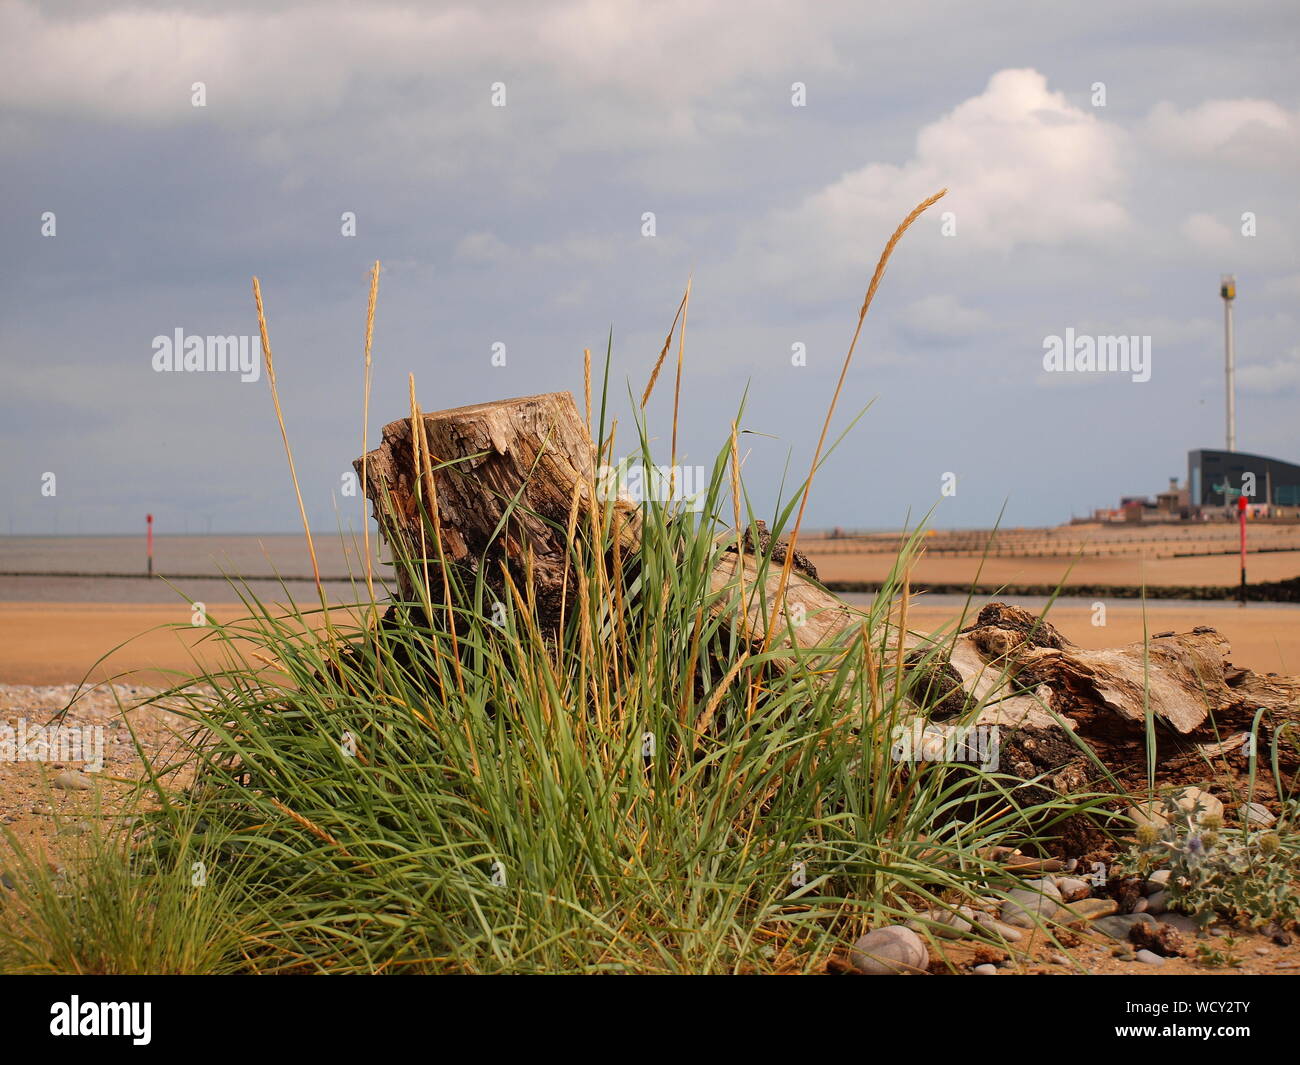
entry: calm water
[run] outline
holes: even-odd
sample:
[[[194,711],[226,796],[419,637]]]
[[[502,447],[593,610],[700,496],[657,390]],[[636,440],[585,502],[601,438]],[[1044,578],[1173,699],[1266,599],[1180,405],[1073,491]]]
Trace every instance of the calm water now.
[[[301,534],[155,537],[154,580],[146,579],[144,537],[0,537],[0,574],[32,574],[28,576],[0,575],[0,601],[99,602],[159,603],[185,600],[211,603],[232,602],[237,597],[223,574],[242,575],[258,598],[270,601],[284,599],[284,590],[273,580],[276,574],[289,577],[311,577],[311,561]],[[337,534],[316,538],[316,549],[322,577],[349,577],[365,582],[361,543],[343,542]],[[327,584],[327,591],[334,601],[356,601],[360,596],[346,581]],[[918,602],[961,609],[965,596],[925,594]],[[287,587],[294,600],[308,604],[315,596],[311,582],[290,582]],[[39,575],[52,572],[69,572],[138,575],[134,577],[52,577]],[[1041,610],[1047,604],[1046,598],[1024,597],[1010,600],[1028,609]],[[1196,601],[1196,610],[1238,609],[1234,602]],[[1297,610],[1294,604],[1252,603],[1250,610]],[[1059,597],[1058,605],[1091,605],[1093,597]],[[846,594],[843,599],[858,606],[871,603],[872,595]],[[1149,600],[1151,606],[1189,605],[1190,600]],[[377,581],[390,570],[376,558],[374,571]],[[162,579],[176,577],[179,593]]]
[[[145,537],[0,537],[0,582],[0,601],[103,602],[175,602],[179,597],[206,602],[230,602],[237,597],[224,575],[242,575],[259,598],[284,599],[284,592],[274,577],[311,577],[311,560],[302,535],[155,536],[153,580],[147,579]],[[338,535],[317,537],[315,545],[322,578],[355,576],[364,583],[363,545],[343,542]],[[315,595],[312,583],[289,582],[287,586],[294,599],[308,603]],[[348,583],[328,584],[330,597],[347,600],[355,597]],[[38,575],[56,572],[137,575],[133,577],[54,577]],[[376,560],[375,573],[377,579],[388,570]],[[181,591],[168,586],[165,579],[174,579]]]

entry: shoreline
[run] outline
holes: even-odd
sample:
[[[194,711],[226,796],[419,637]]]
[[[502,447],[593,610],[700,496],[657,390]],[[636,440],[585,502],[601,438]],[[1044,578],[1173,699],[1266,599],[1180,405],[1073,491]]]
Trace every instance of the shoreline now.
[[[53,685],[129,677],[132,684],[171,683],[193,672],[199,663],[215,664],[230,648],[222,641],[205,640],[212,630],[191,624],[191,604],[180,600],[166,603],[0,601],[0,684]],[[1098,625],[1095,604],[1072,596],[1057,599],[1048,612],[1049,619],[1072,641],[1084,647],[1100,648],[1141,641],[1145,635],[1165,630],[1189,631],[1198,625],[1211,625],[1231,642],[1233,662],[1263,673],[1300,673],[1300,611],[1275,604],[1259,604],[1254,609],[1221,602],[1115,600],[1104,604],[1104,625]],[[909,601],[909,628],[926,634],[952,628],[964,614],[968,624],[990,599],[1032,601],[1021,604],[1041,614],[1044,604],[1010,595],[969,597],[965,593],[939,602],[936,594],[917,594]],[[244,604],[212,602],[205,607],[208,616],[225,620],[247,617]],[[864,600],[851,595],[847,601],[860,607]],[[348,610],[346,606],[332,602],[331,609]],[[320,606],[302,605],[307,613]]]
[[[1063,584],[991,585],[957,583],[913,582],[910,589],[915,593],[992,598],[1075,598],[1179,600],[1229,604],[1239,602],[1239,586],[1115,585]],[[1300,603],[1300,577],[1287,580],[1247,584],[1247,602],[1282,604]],[[884,586],[880,581],[834,580],[823,585],[835,594],[875,594]]]

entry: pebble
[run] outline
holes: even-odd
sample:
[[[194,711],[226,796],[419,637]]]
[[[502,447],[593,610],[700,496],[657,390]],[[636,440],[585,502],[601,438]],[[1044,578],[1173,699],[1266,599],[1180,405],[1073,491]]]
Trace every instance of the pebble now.
[[[56,775],[52,782],[55,788],[74,791],[89,790],[93,787],[93,782],[88,776],[76,770],[64,770]]]
[[[983,975],[997,975],[997,969],[994,965],[987,963],[976,965],[973,971],[974,974]]]
[[[1087,920],[1093,920],[1115,914],[1118,910],[1118,904],[1114,899],[1086,898],[1070,904],[1067,909],[1072,916],[1075,923]]]
[[[1170,870],[1166,869],[1162,869],[1156,871],[1149,875],[1143,885],[1143,893],[1147,895],[1153,894],[1166,886],[1170,875]]]
[[[1224,807],[1221,801],[1209,793],[1194,787],[1188,787],[1177,793],[1176,806],[1188,814],[1193,823],[1199,824],[1204,818],[1214,816],[1222,819]],[[1195,812],[1198,804],[1201,808],[1199,812]]]
[[[1153,801],[1139,805],[1129,806],[1127,814],[1136,827],[1152,826],[1158,829],[1162,828],[1168,823],[1163,811],[1163,803],[1159,801]]]
[[[1134,904],[1132,908],[1132,913],[1144,913],[1148,911],[1149,907],[1148,899],[1144,898],[1139,898]]]
[[[1026,883],[1027,888],[1031,890],[1042,894],[1058,902],[1062,900],[1062,894],[1053,878],[1044,878],[1044,879],[1028,881]]]
[[[1270,827],[1276,820],[1276,816],[1263,805],[1255,802],[1250,802],[1242,805],[1240,812],[1243,820],[1246,824],[1258,827]]]
[[[928,931],[940,937],[954,939],[966,936],[972,929],[972,922],[976,916],[971,907],[959,906],[956,912],[941,910],[930,910],[918,915],[919,919],[907,921],[906,927],[917,933]]]
[[[1220,800],[1199,788],[1189,787],[1176,792],[1172,796],[1177,808],[1187,814],[1191,823],[1198,824],[1206,817],[1215,816],[1222,818],[1224,808]],[[1165,813],[1165,798],[1162,797],[1129,807],[1128,814],[1137,826],[1150,825],[1160,829],[1169,822]],[[1198,804],[1201,809],[1196,812]]]
[[[1064,877],[1058,879],[1056,884],[1062,898],[1065,902],[1072,902],[1089,897],[1091,893],[1091,885],[1086,881],[1075,878]]]
[[[850,959],[853,965],[865,974],[883,975],[924,972],[929,964],[929,956],[925,944],[917,934],[902,925],[892,925],[872,930],[857,940],[850,951]]]
[[[1164,914],[1168,908],[1168,893],[1164,890],[1159,890],[1142,901],[1146,903],[1146,912],[1157,915]]]
[[[1173,912],[1161,915],[1160,923],[1171,926],[1180,933],[1195,936],[1200,930],[1194,919],[1188,915]]]
[[[1043,921],[1051,920],[1058,911],[1057,903],[1051,898],[1038,892],[1026,889],[1013,889],[1008,894],[1008,898],[1002,905],[1000,916],[1003,923],[1015,927],[1030,929]]]
[[[1135,956],[1138,961],[1147,964],[1159,966],[1165,964],[1165,958],[1149,950],[1143,949],[1136,952]]]
[[[1255,950],[1256,955],[1262,956],[1266,956],[1270,953],[1270,949],[1266,947],[1260,947]]]
[[[1154,923],[1155,919],[1148,914],[1130,914],[1103,917],[1093,921],[1093,927],[1112,938],[1127,942],[1130,928],[1135,924],[1141,922],[1149,922]]]
[[[987,914],[977,913],[974,918],[980,925],[991,930],[1007,942],[1018,942],[1024,935],[1020,929],[1007,925]]]

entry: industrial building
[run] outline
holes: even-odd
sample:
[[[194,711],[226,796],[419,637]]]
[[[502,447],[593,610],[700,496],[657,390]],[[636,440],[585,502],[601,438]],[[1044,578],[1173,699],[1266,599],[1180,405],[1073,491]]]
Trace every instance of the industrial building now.
[[[1203,511],[1235,506],[1245,487],[1250,508],[1264,511],[1259,516],[1282,517],[1295,516],[1300,510],[1300,466],[1279,460],[1237,451],[1198,449],[1188,452],[1188,492],[1190,505]],[[1254,493],[1248,492],[1253,480]]]
[[[1236,520],[1239,497],[1246,496],[1246,513],[1249,518],[1288,521],[1300,521],[1300,465],[1236,450],[1235,348],[1233,330],[1233,306],[1237,294],[1235,277],[1226,274],[1221,280],[1220,295],[1224,304],[1226,449],[1196,449],[1188,452],[1188,475],[1184,486],[1171,477],[1169,488],[1153,500],[1145,496],[1123,496],[1118,508],[1095,510],[1089,520],[1105,522],[1179,521],[1227,519]]]

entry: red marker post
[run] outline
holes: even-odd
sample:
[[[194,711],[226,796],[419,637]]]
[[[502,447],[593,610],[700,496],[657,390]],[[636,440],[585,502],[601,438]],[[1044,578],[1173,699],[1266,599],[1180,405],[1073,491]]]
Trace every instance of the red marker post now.
[[[150,578],[153,574],[153,517],[150,512],[147,516],[147,573]]]
[[[1240,531],[1240,581],[1239,598],[1242,605],[1246,604],[1246,534],[1247,500],[1243,493],[1238,498],[1238,504]]]

